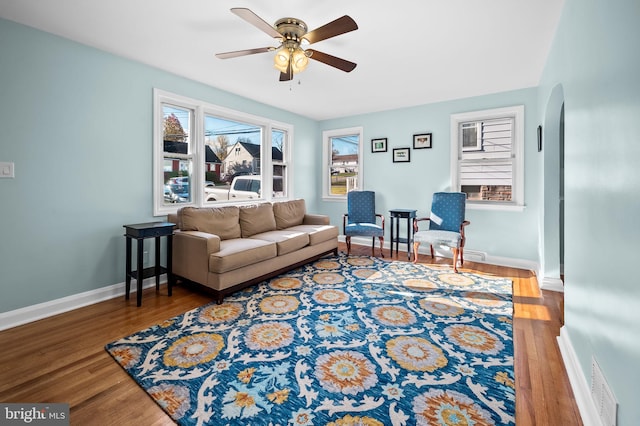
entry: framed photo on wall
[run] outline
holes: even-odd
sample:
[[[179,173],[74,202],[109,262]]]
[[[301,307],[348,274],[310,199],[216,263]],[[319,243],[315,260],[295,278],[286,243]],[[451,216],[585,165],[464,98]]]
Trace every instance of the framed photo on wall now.
[[[394,163],[399,162],[410,162],[410,148],[396,148],[394,149],[393,150],[393,161]]]
[[[371,139],[371,151],[372,153],[381,152],[387,152],[387,138],[379,138],[375,139]]]
[[[419,149],[432,148],[432,134],[430,133],[423,133],[421,134],[414,134],[413,137],[413,148],[415,149]]]

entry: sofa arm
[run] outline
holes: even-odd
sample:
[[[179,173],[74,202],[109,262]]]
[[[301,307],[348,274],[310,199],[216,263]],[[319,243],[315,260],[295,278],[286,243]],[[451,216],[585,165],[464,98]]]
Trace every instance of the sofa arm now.
[[[216,235],[198,231],[179,231],[174,234],[173,241],[172,268],[174,273],[179,276],[202,284],[206,286],[209,269],[209,260],[210,254],[220,251],[220,237]]]
[[[313,214],[305,214],[303,220],[303,224],[308,225],[329,225],[330,221],[329,216],[325,215]]]

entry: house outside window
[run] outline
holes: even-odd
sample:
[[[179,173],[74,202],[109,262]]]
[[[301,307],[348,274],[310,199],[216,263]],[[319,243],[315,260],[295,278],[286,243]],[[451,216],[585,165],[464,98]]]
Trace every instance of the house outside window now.
[[[184,206],[201,206],[286,198],[290,192],[289,176],[286,172],[289,162],[290,144],[294,128],[290,125],[232,110],[155,89],[154,97],[154,215],[162,215],[173,212]],[[252,175],[252,188],[258,191],[230,191],[235,176]]]
[[[362,141],[363,129],[359,127],[351,128],[323,131],[323,198],[330,200],[344,200],[348,191],[362,188],[362,162],[363,155]]]
[[[521,210],[524,206],[524,106],[510,107],[451,115],[451,151],[452,189],[467,193],[468,208],[499,209],[508,210],[512,209]]]

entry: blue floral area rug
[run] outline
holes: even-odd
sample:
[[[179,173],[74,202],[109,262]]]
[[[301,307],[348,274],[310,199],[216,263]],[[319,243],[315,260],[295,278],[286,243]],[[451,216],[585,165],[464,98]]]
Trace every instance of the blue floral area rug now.
[[[514,424],[515,398],[512,328],[512,284],[510,280],[468,273],[455,274],[448,268],[341,255],[320,260],[224,299],[224,304],[209,304],[107,345],[106,350],[175,421],[182,425],[390,425],[473,425]]]

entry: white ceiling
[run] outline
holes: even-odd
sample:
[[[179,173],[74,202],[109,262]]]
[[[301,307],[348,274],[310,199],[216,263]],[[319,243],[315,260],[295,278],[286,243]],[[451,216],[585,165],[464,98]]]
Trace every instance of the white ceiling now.
[[[168,71],[267,104],[319,120],[411,106],[536,86],[539,81],[561,12],[564,0],[397,0],[393,1],[359,0],[234,0],[151,0],[0,0],[0,16],[51,33]],[[349,74],[315,61],[310,61],[309,67],[291,82],[278,82],[279,72],[273,68],[273,52],[223,60],[215,58],[214,53],[277,45],[272,38],[230,12],[231,7],[247,7],[271,24],[281,17],[294,17],[304,20],[311,30],[346,14],[357,22],[360,29],[311,45],[314,49],[355,62],[359,65]]]

